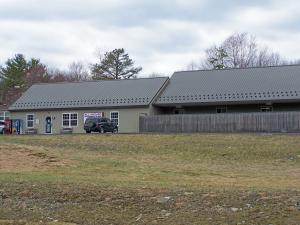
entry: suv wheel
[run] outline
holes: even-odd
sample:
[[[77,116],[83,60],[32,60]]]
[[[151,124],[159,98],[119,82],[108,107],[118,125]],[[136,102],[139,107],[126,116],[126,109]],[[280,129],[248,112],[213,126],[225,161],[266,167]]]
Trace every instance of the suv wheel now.
[[[91,133],[91,131],[87,130],[86,129],[86,133]]]
[[[113,133],[118,133],[118,129],[116,128],[114,128],[113,131]]]
[[[102,134],[105,133],[104,129],[102,128],[104,127],[101,127],[99,132]]]
[[[94,121],[88,121],[87,125],[88,131],[94,131],[96,126],[96,122]]]

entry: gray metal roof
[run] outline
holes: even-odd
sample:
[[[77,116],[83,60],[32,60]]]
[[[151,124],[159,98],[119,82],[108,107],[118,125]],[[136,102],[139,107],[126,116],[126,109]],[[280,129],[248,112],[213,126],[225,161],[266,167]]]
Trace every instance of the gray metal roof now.
[[[236,69],[190,71],[176,72],[171,78],[169,84],[154,105],[191,104],[202,104],[223,103],[250,102],[288,100],[300,100],[300,65],[293,65],[291,66],[265,67],[258,68]]]
[[[42,109],[80,108],[108,107],[133,106],[142,106],[149,105],[154,97],[155,97],[164,84],[169,79],[165,77],[159,78],[149,78],[121,80],[96,81],[65,83],[41,84],[35,84],[24,93],[9,109],[13,111],[19,110]]]

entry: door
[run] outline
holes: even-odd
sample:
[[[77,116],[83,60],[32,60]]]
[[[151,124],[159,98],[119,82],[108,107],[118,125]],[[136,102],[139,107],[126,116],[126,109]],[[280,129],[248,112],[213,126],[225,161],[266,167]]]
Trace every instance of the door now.
[[[50,116],[49,116],[47,117],[46,118],[45,133],[48,134],[52,134],[52,120]]]

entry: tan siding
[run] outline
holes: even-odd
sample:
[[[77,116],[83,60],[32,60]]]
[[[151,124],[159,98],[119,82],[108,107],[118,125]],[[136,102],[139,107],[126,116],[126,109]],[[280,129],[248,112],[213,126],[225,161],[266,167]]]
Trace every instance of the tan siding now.
[[[12,119],[19,119],[23,120],[24,124],[24,128],[26,129],[26,114],[33,113],[35,116],[35,123],[34,125],[37,130],[38,128],[38,133],[41,134],[45,133],[45,123],[46,117],[51,116],[52,120],[52,134],[59,134],[62,128],[62,113],[78,113],[78,126],[73,128],[73,133],[84,133],[83,127],[84,123],[84,113],[95,112],[104,112],[104,116],[110,118],[110,111],[119,111],[119,132],[124,133],[132,133],[139,132],[139,114],[145,113],[149,115],[150,111],[149,108],[143,107],[145,108],[124,108],[102,109],[91,109],[85,110],[79,109],[61,110],[51,111],[53,110],[45,111],[36,111],[16,112],[12,112],[11,115]]]

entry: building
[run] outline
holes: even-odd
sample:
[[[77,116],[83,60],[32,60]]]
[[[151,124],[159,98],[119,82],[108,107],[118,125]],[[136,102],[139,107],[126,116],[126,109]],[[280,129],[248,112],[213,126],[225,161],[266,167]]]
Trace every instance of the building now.
[[[168,85],[154,104],[158,109],[161,114],[223,113],[229,113],[281,111],[300,111],[300,65],[293,65],[289,66],[265,67],[256,68],[236,69],[208,70],[177,72],[172,76]]]
[[[12,119],[20,119],[23,123],[24,131],[32,129],[41,134],[48,133],[57,134],[67,129],[72,129],[73,133],[84,133],[83,127],[85,119],[90,116],[103,116],[109,118],[119,125],[119,132],[126,133],[139,132],[139,116],[144,115],[183,114],[203,114],[236,113],[300,111],[300,65],[265,67],[241,69],[206,70],[177,72],[170,78],[149,78],[121,80],[98,81],[48,84],[37,84],[28,89],[9,109]]]
[[[139,116],[153,114],[155,110],[152,105],[161,89],[167,84],[169,78],[151,78],[120,80],[92,81],[84,82],[42,84],[35,84],[30,88],[9,108],[12,119],[20,119],[23,123],[23,130],[33,130],[40,134],[59,134],[65,129],[72,128],[73,133],[84,133],[83,127],[85,119],[90,116],[103,116],[109,118],[119,126],[119,132],[126,133],[138,132],[139,122]]]

